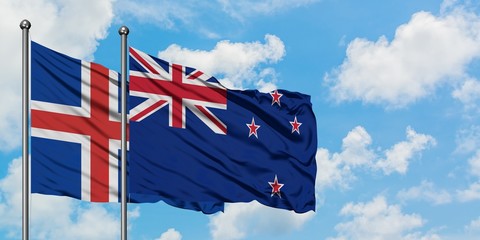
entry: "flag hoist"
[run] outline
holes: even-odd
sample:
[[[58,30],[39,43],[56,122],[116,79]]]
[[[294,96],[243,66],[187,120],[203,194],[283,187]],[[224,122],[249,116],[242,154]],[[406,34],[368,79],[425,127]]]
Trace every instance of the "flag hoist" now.
[[[127,174],[127,103],[126,105],[127,99],[127,59],[127,35],[129,34],[129,30],[126,26],[123,26],[119,29],[119,33],[121,37],[121,240],[127,240],[127,180],[126,182]]]
[[[31,24],[28,20],[21,20],[20,27],[22,30],[22,239],[27,240],[29,239],[29,202],[30,190],[29,186],[30,181],[29,176],[29,98],[30,94],[29,79],[30,75],[29,66],[29,50],[30,46],[29,31]]]

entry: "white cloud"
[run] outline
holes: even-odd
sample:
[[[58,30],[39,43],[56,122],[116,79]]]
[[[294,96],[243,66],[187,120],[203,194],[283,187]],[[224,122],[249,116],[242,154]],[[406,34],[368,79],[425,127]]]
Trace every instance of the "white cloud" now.
[[[409,162],[414,156],[418,154],[422,151],[431,146],[436,146],[436,141],[432,136],[421,134],[416,133],[411,127],[407,127],[406,133],[407,137],[407,141],[403,141],[394,145],[393,147],[387,150],[385,154],[387,158],[379,160],[376,164],[376,168],[382,169],[384,173],[388,175],[395,171],[402,174],[405,174],[408,168]]]
[[[61,197],[33,194],[31,197],[31,237],[35,239],[119,239],[120,224],[117,215],[110,212],[104,204],[81,204],[81,202],[65,197]],[[7,176],[0,180],[0,222],[0,228],[6,230],[9,234],[16,237],[20,237],[21,221],[22,198],[21,187],[21,158],[12,161],[9,167]],[[119,209],[116,205],[109,204],[106,206],[115,206],[112,208]]]
[[[476,219],[471,221],[467,226],[465,226],[466,233],[467,232],[471,232],[469,233],[475,232],[480,234],[480,217]]]
[[[456,147],[455,152],[457,153],[461,153],[466,154],[474,152],[478,149],[480,148],[480,126],[476,125],[473,125],[468,128],[462,129],[458,131],[456,137],[455,141],[457,146]]]
[[[135,219],[140,217],[140,208],[141,207],[137,206],[135,208],[127,212],[127,217],[130,219]]]
[[[238,35],[234,32],[242,31],[245,27],[244,23],[259,15],[273,15],[277,13],[308,5],[320,0],[253,0],[239,1],[221,0],[213,1],[191,0],[176,1],[162,0],[116,0],[115,11],[120,17],[119,21],[127,21],[130,17],[142,23],[153,24],[172,31],[192,31],[206,38],[213,39],[217,39],[222,38],[222,35]],[[217,30],[219,26],[228,26],[228,30],[222,29],[221,31]]]
[[[166,231],[167,232],[162,233],[160,237],[155,240],[181,240],[182,238],[182,237],[181,233],[177,231],[173,228],[171,228]]]
[[[212,1],[190,0],[177,1],[161,0],[117,0],[115,6],[115,12],[121,17],[120,21],[128,21],[129,18],[133,18],[139,22],[153,24],[174,31],[192,31],[206,38],[213,39],[219,39],[224,35],[233,34],[228,31],[234,32],[245,28],[244,23],[253,17],[260,15],[270,15],[295,8],[304,6],[320,0],[287,0],[238,1],[222,0]],[[222,31],[214,30],[220,26],[231,26],[226,32],[224,28]],[[216,24],[208,24],[212,22]]]
[[[420,233],[412,232],[413,230],[423,226],[425,224],[425,220],[417,214],[403,214],[399,205],[389,205],[383,196],[377,196],[372,201],[365,203],[348,203],[340,210],[340,215],[353,218],[351,220],[337,224],[334,229],[338,232],[337,237],[331,239],[412,239],[423,239]]]
[[[478,178],[477,182],[475,182],[471,183],[469,187],[466,189],[461,190],[457,190],[457,196],[458,200],[462,202],[466,202],[480,200],[480,150],[477,150],[473,156],[468,160],[468,172],[472,175]],[[471,141],[466,141],[469,142]]]
[[[235,21],[228,21],[232,24],[237,23],[244,23],[246,19],[260,15],[272,15],[281,12],[308,5],[320,1],[318,0],[249,0],[240,1],[222,0],[212,1],[190,0],[184,0],[180,2],[164,0],[117,0],[115,11],[125,19],[132,17],[136,19],[140,22],[151,23],[167,29],[175,29],[182,25],[189,26],[209,38],[218,38],[218,34],[210,31],[206,23],[208,18],[214,15],[219,15],[225,18],[225,13]],[[218,18],[214,18],[218,22]]]
[[[434,93],[437,87],[449,80],[462,80],[466,74],[466,66],[474,59],[480,57],[480,47],[478,43],[480,39],[480,17],[473,13],[467,12],[461,9],[454,9],[439,16],[435,16],[427,12],[419,12],[414,14],[409,22],[398,27],[392,41],[388,41],[386,36],[382,36],[375,42],[360,38],[356,38],[348,45],[347,56],[342,65],[330,73],[326,75],[325,80],[331,84],[331,95],[336,101],[359,100],[368,103],[384,105],[389,108],[403,107]]]
[[[469,168],[471,173],[475,176],[479,177],[480,179],[480,150],[477,150],[476,154],[473,156],[468,160],[470,168]]]
[[[355,179],[354,175],[351,171],[349,166],[345,165],[340,158],[336,157],[331,157],[328,150],[323,148],[318,148],[316,155],[317,166],[316,187],[316,191],[319,192],[328,187],[338,186],[342,188],[347,188],[349,183]]]
[[[113,18],[113,13],[112,6],[113,0],[103,0],[99,1],[95,0],[78,1],[72,0],[59,1],[51,0],[37,0],[33,1],[23,0],[19,1],[15,0],[8,0],[0,2],[0,26],[9,33],[5,35],[11,45],[7,45],[11,52],[20,52],[20,41],[21,33],[18,25],[22,19],[29,19],[32,24],[30,31],[32,39],[57,50],[78,58],[91,58],[99,42],[97,41],[105,38]],[[18,46],[18,48],[11,49],[11,46]],[[9,37],[10,34],[16,37]]]
[[[22,207],[21,176],[21,158],[13,160],[8,168],[8,172],[6,177],[0,180],[0,216],[5,216],[0,219],[0,226],[5,227],[21,227],[21,211]]]
[[[460,88],[456,89],[452,92],[452,96],[462,102],[467,110],[474,110],[477,108],[477,104],[480,100],[480,83],[479,81],[475,79],[470,78],[463,82],[463,83]]]
[[[445,190],[436,190],[434,184],[428,181],[422,181],[419,186],[412,187],[408,189],[403,189],[397,193],[397,198],[402,201],[417,200],[422,200],[426,201],[431,202],[435,205],[438,205],[450,203],[452,199],[451,195]]]
[[[133,228],[134,224],[134,220],[139,218],[141,214],[140,212],[140,208],[139,206],[135,206],[133,209],[129,210],[127,210],[127,231],[129,231]]]
[[[184,1],[180,2],[164,0],[145,0],[141,1],[125,0],[118,0],[115,6],[115,9],[117,13],[123,16],[132,16],[140,22],[154,23],[164,28],[171,29],[177,25],[177,22],[184,23],[191,22],[195,15],[195,11],[192,11],[194,6],[199,7],[199,1]]]
[[[423,234],[419,232],[414,233],[408,234],[402,239],[405,240],[438,240],[445,239],[439,235],[435,233],[429,233]]]
[[[277,209],[265,206],[255,201],[248,203],[244,203],[226,204],[224,213],[220,213],[210,217],[210,223],[209,223],[212,239],[231,240],[245,239],[250,235],[255,235],[268,234],[269,236],[276,235],[280,235],[300,229],[306,222],[314,217],[315,213],[311,211],[301,214],[294,213],[293,211],[288,211],[281,209]],[[275,229],[271,227],[275,225]]]
[[[458,0],[443,0],[443,1],[440,7],[440,11],[443,13],[444,13],[450,10],[456,8],[454,7],[458,5],[457,4]]]
[[[69,0],[65,1],[47,0],[1,0],[0,5],[0,29],[2,29],[2,43],[0,47],[0,52],[2,69],[0,95],[0,120],[0,150],[10,150],[20,145],[21,101],[21,31],[19,27],[20,21],[28,18],[32,24],[30,31],[32,40],[39,42],[54,49],[78,58],[91,58],[98,44],[98,40],[105,38],[113,17],[112,6],[113,0],[93,0],[81,1]]]
[[[233,0],[216,0],[221,4],[224,11],[232,17],[241,21],[245,21],[245,18],[257,15],[266,15],[273,14],[280,11],[289,10],[293,8],[304,6],[318,1],[320,0],[260,0],[262,1],[254,0],[239,1]]]
[[[366,165],[370,165],[375,158],[375,153],[370,149],[368,149],[372,142],[371,136],[367,132],[363,127],[357,126],[347,134],[347,135],[342,141],[342,151],[339,155],[343,162],[353,167],[358,166]]]
[[[280,61],[285,54],[285,47],[281,39],[274,35],[265,35],[265,44],[259,42],[235,43],[226,40],[218,42],[214,48],[210,51],[187,49],[175,44],[173,44],[163,51],[159,52],[158,56],[163,59],[173,62],[181,63],[187,66],[194,67],[202,71],[218,78],[226,85],[241,88],[245,85],[253,85],[257,84],[260,88],[270,83],[269,90],[275,85],[276,79],[275,71],[271,68],[262,68],[258,65],[274,63]],[[223,79],[219,78],[223,75]]]
[[[384,174],[388,175],[395,171],[403,175],[408,171],[409,162],[416,156],[429,147],[435,145],[435,140],[431,135],[420,134],[416,133],[411,127],[407,127],[406,132],[407,140],[397,143],[383,153],[384,157],[372,148],[372,138],[363,127],[357,126],[348,133],[346,137],[342,140],[342,152],[331,154],[327,149],[321,148],[317,150],[316,158],[317,162],[317,168],[323,170],[317,172],[317,176],[316,187],[318,192],[327,187],[340,186],[338,187],[347,188],[350,182],[355,180],[354,169],[363,168],[373,170],[382,170]]]
[[[457,197],[461,202],[465,202],[477,200],[480,200],[480,182],[476,182],[471,184],[468,189],[462,190],[457,190]]]
[[[342,141],[342,152],[330,154],[328,150],[322,148],[318,149],[316,156],[317,164],[317,169],[321,169],[321,171],[317,171],[316,184],[317,191],[320,191],[327,187],[337,185],[343,188],[347,188],[349,183],[355,179],[352,170],[357,167],[367,167],[372,165],[376,156],[374,152],[369,148],[372,141],[371,137],[363,127],[357,126],[348,133],[346,137]]]
[[[468,224],[463,227],[463,229],[459,229],[456,231],[452,232],[448,234],[444,234],[442,239],[452,239],[457,240],[455,239],[468,240],[478,240],[480,235],[480,217],[476,219],[471,220]]]
[[[66,215],[63,218],[69,217],[66,222],[62,222],[50,223],[51,219],[58,217],[58,213],[56,209],[52,209],[52,211],[46,212],[39,218],[37,224],[33,223],[32,233],[45,239],[100,239],[119,239],[120,223],[116,215],[109,212],[106,208],[96,204],[92,204],[87,207],[79,207],[78,204],[73,203],[68,212],[61,213]],[[42,206],[54,203],[49,196],[41,196],[45,199],[40,203]],[[32,204],[32,214],[35,214],[36,205]],[[61,205],[62,202],[73,201],[71,200],[60,200],[57,205]],[[76,217],[71,217],[73,213]],[[35,201],[34,197],[31,201]]]

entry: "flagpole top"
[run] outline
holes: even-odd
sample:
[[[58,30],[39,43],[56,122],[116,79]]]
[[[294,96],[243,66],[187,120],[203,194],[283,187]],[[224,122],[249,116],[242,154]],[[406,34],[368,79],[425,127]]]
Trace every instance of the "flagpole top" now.
[[[31,25],[31,24],[28,20],[24,19],[25,20],[22,20],[20,24],[20,28],[23,30],[24,29],[30,29]]]
[[[118,31],[120,35],[128,35],[129,33],[129,29],[127,28],[129,27],[124,26],[120,27],[119,31]]]

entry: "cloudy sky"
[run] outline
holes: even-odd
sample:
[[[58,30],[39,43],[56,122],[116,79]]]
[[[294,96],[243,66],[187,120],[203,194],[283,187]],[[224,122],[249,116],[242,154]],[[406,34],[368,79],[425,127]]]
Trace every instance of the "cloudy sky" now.
[[[20,20],[27,18],[32,22],[31,37],[35,41],[76,58],[95,61],[115,70],[119,70],[120,42],[118,30],[121,25],[130,27],[129,45],[156,56],[197,68],[216,76],[226,85],[233,88],[255,88],[265,91],[281,88],[311,95],[318,128],[317,175],[316,185],[317,211],[301,214],[265,207],[254,202],[227,205],[224,213],[207,216],[197,212],[173,208],[163,203],[129,205],[129,239],[187,240],[192,239],[233,240],[252,239],[479,239],[480,229],[480,4],[469,0],[376,1],[336,0],[210,0],[160,1],[150,0],[1,0],[0,5],[1,55],[0,125],[0,239],[17,239],[21,238],[21,143],[20,139],[21,79],[21,39]],[[91,204],[64,197],[43,196],[34,194],[32,198],[31,234],[33,239],[118,239],[120,227],[119,204]]]

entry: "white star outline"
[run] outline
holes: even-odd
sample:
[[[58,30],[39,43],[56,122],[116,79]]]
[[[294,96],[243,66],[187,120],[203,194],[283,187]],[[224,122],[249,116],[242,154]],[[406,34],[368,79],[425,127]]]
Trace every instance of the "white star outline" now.
[[[249,135],[248,137],[252,136],[250,135],[255,135],[255,136],[258,140],[258,136],[257,131],[261,126],[260,125],[256,125],[255,122],[254,117],[252,117],[252,121],[251,123],[247,123],[246,125],[249,129]]]
[[[293,123],[291,120],[290,123],[292,126],[292,133],[291,131],[292,135],[294,132],[298,132],[296,133],[300,134],[300,126],[303,124],[297,121],[297,116],[295,116]]]
[[[271,198],[272,197],[276,194],[281,198],[281,193],[280,189],[285,185],[278,182],[278,180],[277,175],[275,175],[274,182],[268,182],[269,184],[272,188]]]

